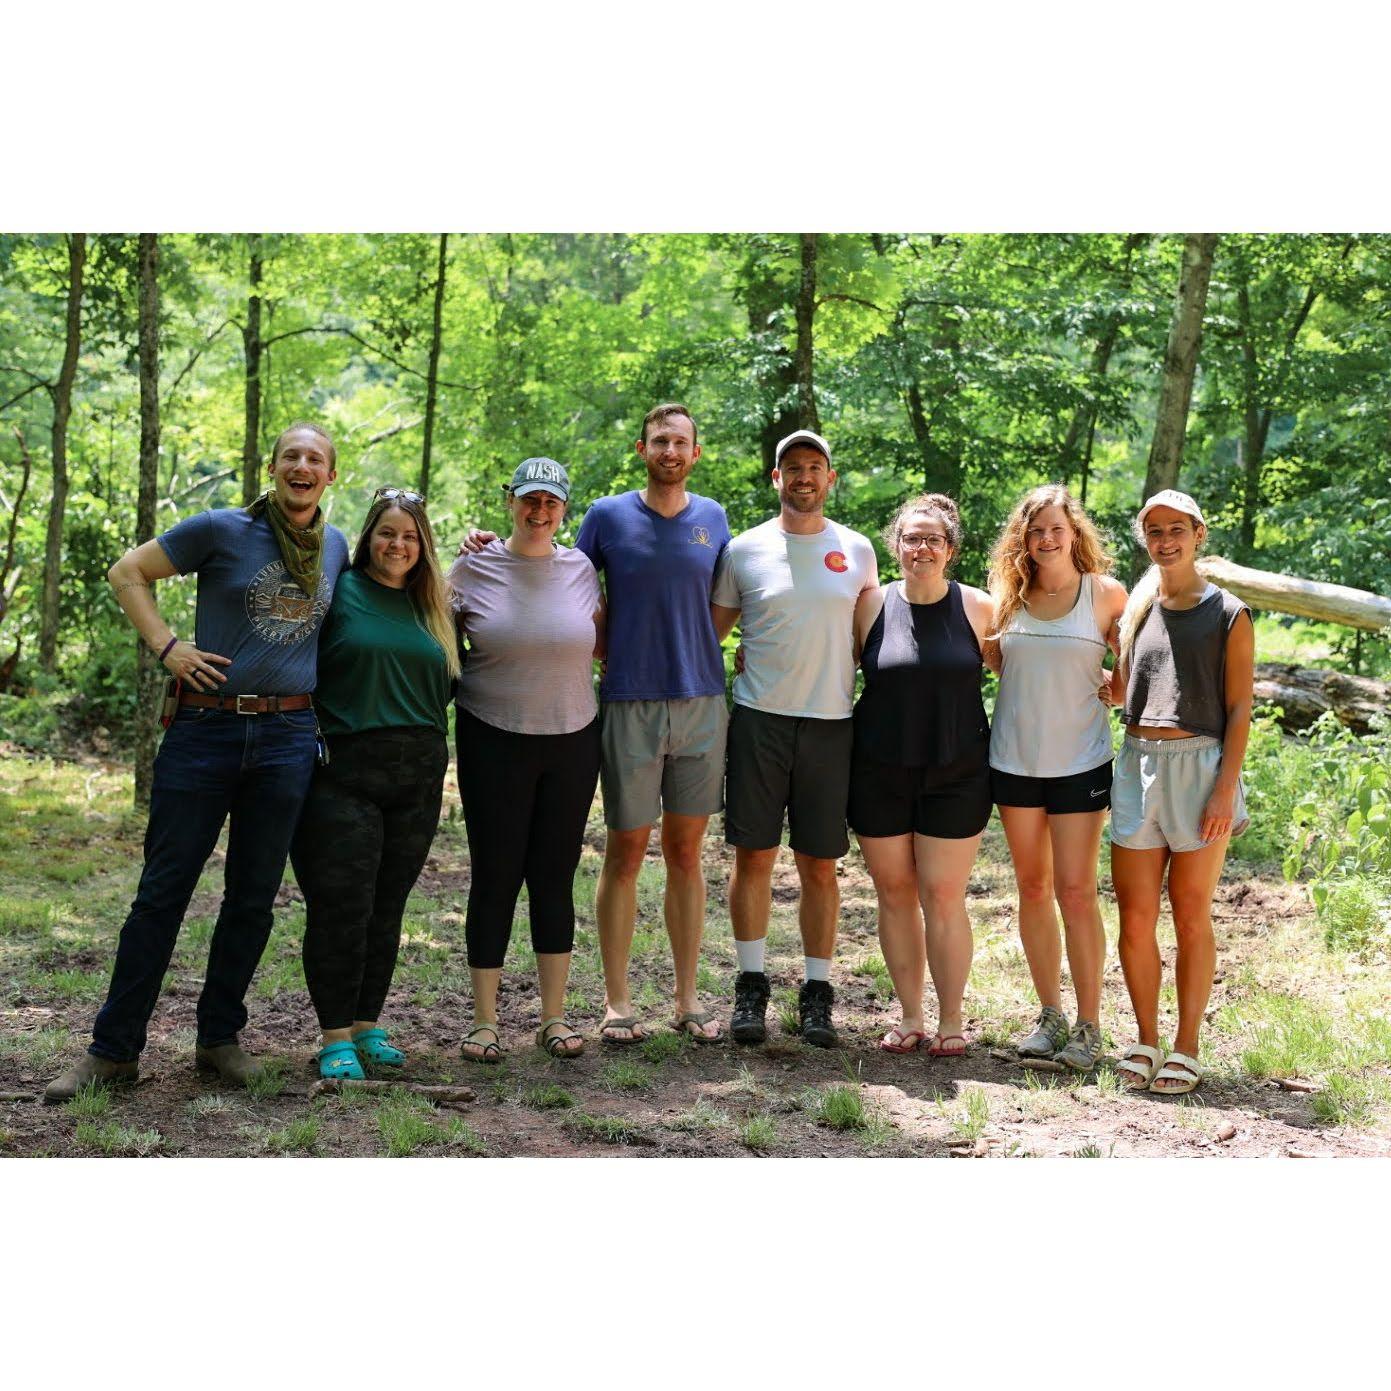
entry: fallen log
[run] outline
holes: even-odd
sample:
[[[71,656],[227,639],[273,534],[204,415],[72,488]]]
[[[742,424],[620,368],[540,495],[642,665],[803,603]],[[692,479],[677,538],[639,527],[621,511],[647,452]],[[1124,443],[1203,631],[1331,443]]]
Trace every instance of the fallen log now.
[[[471,1103],[477,1098],[472,1088],[460,1086],[345,1079],[320,1079],[312,1084],[308,1093],[311,1098],[321,1095],[336,1095],[348,1090],[385,1093],[402,1090],[425,1096],[438,1103]]]
[[[1197,561],[1198,572],[1254,607],[1288,613],[1321,621],[1373,631],[1391,629],[1391,600],[1363,590],[1243,567],[1221,557],[1209,556]]]
[[[1391,684],[1324,669],[1298,667],[1288,663],[1262,662],[1255,666],[1254,696],[1256,705],[1276,706],[1283,712],[1279,722],[1285,730],[1293,731],[1308,728],[1326,711],[1332,710],[1342,724],[1359,734],[1371,733],[1375,716],[1391,716]]]

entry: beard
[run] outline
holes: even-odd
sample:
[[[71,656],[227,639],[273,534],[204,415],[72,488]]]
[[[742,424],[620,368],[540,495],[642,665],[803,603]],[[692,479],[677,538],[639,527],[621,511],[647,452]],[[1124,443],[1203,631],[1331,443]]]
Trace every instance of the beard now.
[[[814,513],[820,510],[825,500],[825,493],[818,492],[810,493],[794,493],[790,490],[785,490],[782,495],[782,500],[784,504],[793,510],[803,514]]]

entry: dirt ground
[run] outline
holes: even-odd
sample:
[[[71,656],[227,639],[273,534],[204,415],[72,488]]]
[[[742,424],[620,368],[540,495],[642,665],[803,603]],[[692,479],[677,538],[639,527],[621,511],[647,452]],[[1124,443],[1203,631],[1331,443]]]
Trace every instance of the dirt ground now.
[[[103,991],[116,935],[140,866],[140,822],[119,810],[130,794],[126,770],[96,763],[51,772],[11,750],[0,750],[5,785],[37,838],[48,816],[47,862],[70,868],[29,872],[19,840],[8,842],[6,905],[52,905],[50,927],[20,912],[0,928],[0,1155],[312,1155],[897,1156],[963,1157],[1391,1155],[1391,1127],[1383,1110],[1352,1126],[1319,1119],[1319,1079],[1255,1077],[1242,1060],[1251,1036],[1234,1022],[1245,999],[1285,992],[1336,1014],[1341,993],[1368,985],[1323,949],[1300,888],[1230,863],[1215,908],[1220,967],[1203,1048],[1210,1075],[1196,1094],[1182,1099],[1124,1093],[1107,1065],[1090,1078],[1022,1068],[1008,1043],[1029,1029],[1035,1010],[1013,923],[1012,884],[997,823],[990,828],[970,891],[978,954],[967,996],[969,1054],[960,1060],[883,1054],[875,1044],[897,1016],[877,950],[873,888],[856,851],[841,864],[842,923],[833,978],[840,1049],[805,1047],[783,1020],[801,977],[791,856],[779,865],[769,957],[774,990],[767,1044],[699,1046],[669,1031],[669,958],[660,916],[662,869],[654,853],[642,875],[634,967],[638,1005],[652,1035],[640,1048],[601,1048],[596,1037],[603,1002],[592,907],[603,836],[596,804],[576,885],[580,923],[568,1007],[588,1046],[576,1061],[550,1060],[532,1042],[540,1016],[522,901],[501,1000],[505,1063],[488,1069],[461,1059],[457,1047],[471,1020],[461,926],[469,866],[456,794],[408,912],[401,962],[383,1021],[410,1057],[403,1073],[375,1072],[379,1079],[472,1089],[472,1100],[397,1091],[311,1096],[316,1028],[297,959],[303,904],[293,883],[282,888],[276,931],[252,989],[243,1046],[272,1062],[272,1079],[259,1095],[223,1089],[193,1071],[194,1010],[221,878],[220,852],[200,886],[153,1022],[138,1085],[88,1109],[39,1104],[41,1086],[81,1051]],[[709,913],[700,987],[706,1004],[727,1019],[735,965],[724,898],[731,861],[715,819],[706,854]],[[1110,950],[1102,1018],[1113,1051],[1130,1039],[1123,981]],[[1162,934],[1167,978],[1172,979],[1172,934]],[[1104,880],[1104,906],[1114,946],[1114,906]],[[72,876],[71,863],[86,856],[91,869]]]

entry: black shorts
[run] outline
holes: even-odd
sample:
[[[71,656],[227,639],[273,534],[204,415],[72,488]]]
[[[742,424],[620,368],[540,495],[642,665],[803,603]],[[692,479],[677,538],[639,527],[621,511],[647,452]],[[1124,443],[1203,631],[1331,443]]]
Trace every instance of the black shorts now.
[[[852,762],[849,807],[849,823],[859,836],[886,837],[914,833],[944,839],[967,839],[982,833],[988,821],[992,807],[987,745],[946,767],[912,768],[878,761],[856,751]]]
[[[1044,808],[1049,815],[1056,815],[1094,812],[1109,809],[1113,764],[1109,759],[1104,765],[1076,774],[1051,778],[1030,777],[1006,773],[992,768],[990,772],[992,798],[999,806]]]
[[[753,850],[775,848],[781,844],[784,811],[789,825],[789,844],[794,851],[814,858],[835,859],[845,855],[849,845],[845,819],[853,729],[852,719],[835,720],[784,716],[735,705],[728,728],[725,800],[725,839],[730,845]]]

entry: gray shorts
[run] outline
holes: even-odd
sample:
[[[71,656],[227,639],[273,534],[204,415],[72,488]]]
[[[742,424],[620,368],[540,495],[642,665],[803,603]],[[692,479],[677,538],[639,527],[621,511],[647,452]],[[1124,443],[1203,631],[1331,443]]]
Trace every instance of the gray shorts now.
[[[775,848],[781,844],[784,812],[787,816],[790,847],[796,852],[816,858],[838,859],[848,851],[847,817],[854,721],[783,716],[736,705],[730,723],[725,840],[733,846],[754,850]]]
[[[615,701],[603,703],[601,714],[601,780],[606,826],[613,830],[634,830],[654,824],[664,811],[687,816],[708,816],[722,809],[728,711],[722,694],[688,699]]]
[[[1215,786],[1222,759],[1222,741],[1208,736],[1161,740],[1146,739],[1127,734],[1117,756],[1111,791],[1111,842],[1122,848],[1138,850],[1166,848],[1179,854],[1206,848],[1200,833],[1204,808]],[[1233,815],[1233,837],[1242,834],[1249,824],[1242,781],[1238,779]]]

